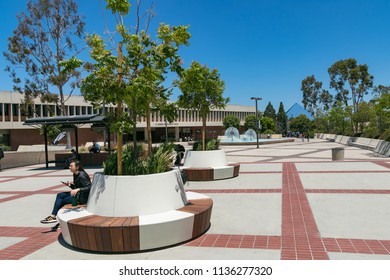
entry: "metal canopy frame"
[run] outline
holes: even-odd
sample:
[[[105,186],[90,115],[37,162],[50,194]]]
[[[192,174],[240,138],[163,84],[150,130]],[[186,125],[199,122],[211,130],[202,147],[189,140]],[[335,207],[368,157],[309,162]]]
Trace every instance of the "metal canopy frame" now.
[[[61,125],[66,128],[74,131],[75,135],[76,143],[76,152],[78,155],[78,125],[92,124],[92,128],[95,125],[106,129],[109,140],[110,138],[110,132],[108,123],[108,119],[106,116],[102,116],[98,114],[93,114],[89,115],[79,115],[67,116],[45,117],[40,117],[27,119],[22,125],[37,126],[43,126],[44,128],[45,152],[46,168],[48,168],[49,161],[48,158],[48,146],[47,131],[47,127],[53,125]],[[108,149],[109,153],[111,152],[110,139],[108,142]]]

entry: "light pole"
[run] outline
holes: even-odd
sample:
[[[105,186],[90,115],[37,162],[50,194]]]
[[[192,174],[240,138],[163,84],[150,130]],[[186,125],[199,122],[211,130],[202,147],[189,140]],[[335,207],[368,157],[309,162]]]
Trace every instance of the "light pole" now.
[[[257,148],[259,148],[259,135],[258,137],[260,125],[258,117],[258,100],[262,100],[262,98],[258,97],[251,97],[251,100],[255,100],[255,104],[256,110],[255,114],[256,116],[256,134],[257,144]]]

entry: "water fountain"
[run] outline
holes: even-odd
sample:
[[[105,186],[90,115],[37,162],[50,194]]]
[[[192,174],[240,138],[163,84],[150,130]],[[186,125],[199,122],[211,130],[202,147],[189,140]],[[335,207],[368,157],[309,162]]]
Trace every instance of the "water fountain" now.
[[[219,136],[218,139],[220,139],[220,145],[248,145],[257,143],[257,138],[256,131],[252,129],[248,129],[244,134],[240,135],[238,129],[234,127],[229,127],[225,132],[225,136]],[[292,138],[282,138],[282,134],[259,134],[259,144],[268,144],[286,142],[292,142],[296,139]]]

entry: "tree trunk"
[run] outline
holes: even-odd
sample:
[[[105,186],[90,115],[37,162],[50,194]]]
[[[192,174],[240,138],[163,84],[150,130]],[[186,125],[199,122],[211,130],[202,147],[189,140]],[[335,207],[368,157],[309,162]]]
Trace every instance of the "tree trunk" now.
[[[152,141],[151,124],[151,114],[150,109],[148,106],[146,114],[147,120],[147,126],[148,144],[148,155],[151,155],[152,153]]]
[[[205,145],[206,143],[205,138],[206,140],[206,117],[204,116],[202,116],[202,150],[205,151],[206,149]]]
[[[123,135],[120,130],[119,132],[118,130],[117,137],[117,157],[118,161],[117,163],[118,175],[122,175],[122,157],[123,151],[122,153],[123,139]],[[123,110],[122,107],[122,102],[119,102],[117,107],[118,111],[118,115],[121,115]]]
[[[136,105],[136,99],[137,98],[133,97],[133,110],[132,114],[133,124],[133,140],[134,154],[134,159],[137,159],[138,157],[136,146],[137,146],[137,122]]]
[[[118,131],[117,136],[117,163],[118,175],[122,175],[122,152],[123,140],[123,136],[121,131]],[[121,66],[122,62],[122,42],[118,42],[118,63],[119,67],[118,72],[118,78],[119,84],[121,87],[122,79],[122,73],[121,75],[122,70]],[[122,104],[122,100],[118,100],[117,111],[118,118],[122,115],[123,111]]]

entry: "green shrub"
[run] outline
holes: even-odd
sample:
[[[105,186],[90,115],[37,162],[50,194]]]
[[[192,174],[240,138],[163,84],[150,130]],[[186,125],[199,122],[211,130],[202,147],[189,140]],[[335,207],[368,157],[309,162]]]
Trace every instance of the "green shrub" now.
[[[154,147],[151,154],[148,156],[146,153],[144,146],[140,144],[135,147],[131,145],[126,146],[123,150],[122,161],[122,175],[142,175],[160,173],[168,171],[172,168],[175,155],[173,152],[174,151],[174,147],[173,143],[164,143],[158,147]],[[104,163],[103,166],[104,170],[104,174],[109,175],[117,175],[117,153],[112,153]]]
[[[10,146],[0,145],[2,147],[3,151],[11,151],[11,147]]]
[[[275,132],[273,130],[269,129],[268,129],[263,132],[261,133],[264,134],[275,134]]]
[[[379,139],[386,141],[390,141],[390,129],[385,130],[380,136]]]
[[[206,139],[205,144],[206,146],[205,150],[217,150],[219,149],[220,141],[219,139]],[[202,141],[195,141],[193,145],[193,150],[196,151],[201,151],[203,150],[202,145]]]
[[[220,140],[218,139],[210,139],[210,140],[206,142],[206,150],[218,150],[219,148]]]
[[[377,135],[377,129],[374,127],[366,127],[364,130],[364,132],[362,134],[363,137],[370,138],[378,138],[376,137]]]

